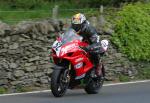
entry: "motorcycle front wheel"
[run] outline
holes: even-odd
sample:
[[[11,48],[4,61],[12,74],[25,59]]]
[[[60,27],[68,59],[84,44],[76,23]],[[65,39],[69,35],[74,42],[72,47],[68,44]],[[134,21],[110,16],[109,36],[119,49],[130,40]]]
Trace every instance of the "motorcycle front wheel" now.
[[[68,70],[66,69],[61,70],[57,69],[54,69],[53,73],[52,71],[51,80],[51,88],[52,94],[56,97],[62,97],[66,92],[68,88],[69,83]]]

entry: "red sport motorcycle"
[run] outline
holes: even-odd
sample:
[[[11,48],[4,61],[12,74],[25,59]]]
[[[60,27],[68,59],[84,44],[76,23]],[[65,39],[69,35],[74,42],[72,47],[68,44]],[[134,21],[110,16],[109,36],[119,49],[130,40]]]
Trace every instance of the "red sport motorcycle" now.
[[[51,75],[51,89],[52,93],[55,97],[59,97],[63,96],[66,92],[67,89],[72,89],[80,85],[81,87],[81,85],[88,94],[94,94],[98,93],[100,88],[102,87],[104,80],[105,72],[104,67],[100,59],[99,63],[101,64],[99,67],[98,66],[100,75],[96,75],[96,71],[92,62],[90,54],[81,48],[89,45],[88,43],[82,41],[83,38],[79,35],[72,29],[69,29],[63,34],[59,36],[52,46],[52,57],[54,64],[53,68],[52,66],[53,71]]]

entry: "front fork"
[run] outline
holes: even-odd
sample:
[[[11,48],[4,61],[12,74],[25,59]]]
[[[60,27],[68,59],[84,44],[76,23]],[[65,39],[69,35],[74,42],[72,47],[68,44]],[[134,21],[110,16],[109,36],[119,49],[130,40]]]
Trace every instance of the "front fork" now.
[[[70,77],[71,79],[70,75],[71,65],[71,63],[69,63],[69,66],[67,70],[66,69],[64,75],[65,79],[64,79],[66,83],[69,83],[70,81]]]

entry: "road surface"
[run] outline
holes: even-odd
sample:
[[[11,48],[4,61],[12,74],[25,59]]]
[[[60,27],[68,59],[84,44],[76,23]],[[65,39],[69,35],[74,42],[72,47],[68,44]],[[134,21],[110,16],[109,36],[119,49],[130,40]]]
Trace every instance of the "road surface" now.
[[[4,96],[0,96],[0,103],[150,103],[150,82],[146,82],[144,83],[124,84],[122,85],[114,85],[104,86],[101,90],[99,94],[87,94],[81,89],[72,90],[68,90],[65,96],[60,98],[54,98],[51,92],[38,93],[24,94],[18,95]]]

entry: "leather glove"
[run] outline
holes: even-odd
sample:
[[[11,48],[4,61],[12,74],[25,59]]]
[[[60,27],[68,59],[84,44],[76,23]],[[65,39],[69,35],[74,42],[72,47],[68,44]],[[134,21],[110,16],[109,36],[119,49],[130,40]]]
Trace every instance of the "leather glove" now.
[[[100,44],[99,43],[96,43],[92,44],[88,46],[84,47],[79,47],[82,49],[87,52],[90,52],[91,53],[95,51],[95,52],[99,52],[97,51],[100,50]]]
[[[102,40],[101,42],[101,46],[103,50],[103,52],[107,51],[109,43],[108,40]]]
[[[80,46],[81,49],[87,52],[89,52],[89,48],[85,47],[82,47]]]

